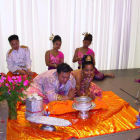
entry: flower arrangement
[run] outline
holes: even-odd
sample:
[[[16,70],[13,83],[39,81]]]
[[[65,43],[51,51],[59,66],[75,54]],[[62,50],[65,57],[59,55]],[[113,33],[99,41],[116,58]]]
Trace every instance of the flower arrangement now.
[[[140,83],[140,79],[136,80],[138,79],[135,79],[135,82]]]
[[[27,76],[28,75],[21,76],[17,76],[9,77],[8,75],[7,79],[4,73],[1,73],[0,76],[0,102],[6,100],[8,104],[9,110],[9,118],[12,119],[16,119],[17,115],[16,108],[17,101],[21,101],[24,102],[20,99],[23,98],[26,96],[22,91],[26,90],[29,86],[32,81],[32,78]]]
[[[138,79],[133,80],[138,83],[140,83],[140,79],[136,80]],[[140,70],[137,71],[140,73]]]

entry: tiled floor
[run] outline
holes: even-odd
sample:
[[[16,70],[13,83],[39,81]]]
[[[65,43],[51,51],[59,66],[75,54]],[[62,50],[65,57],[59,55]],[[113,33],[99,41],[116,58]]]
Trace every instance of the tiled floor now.
[[[140,104],[135,104],[134,101],[138,91],[140,91],[140,83],[135,83],[134,80],[136,79],[140,79],[140,72],[139,74],[140,69],[128,69],[124,70],[119,70],[103,71],[101,72],[107,73],[112,72],[115,74],[115,78],[106,78],[102,81],[94,81],[94,83],[95,83],[105,91],[112,91],[130,104],[133,108],[137,110],[140,108]],[[85,138],[85,140],[89,140],[93,139],[98,140],[134,140],[140,137],[140,129],[135,129],[137,130],[132,130],[116,133],[105,135],[93,137],[87,138]],[[4,123],[0,123],[0,140],[5,140],[6,138],[6,122],[8,111],[6,102],[2,102],[4,103],[0,103],[0,120],[3,119],[6,121]]]

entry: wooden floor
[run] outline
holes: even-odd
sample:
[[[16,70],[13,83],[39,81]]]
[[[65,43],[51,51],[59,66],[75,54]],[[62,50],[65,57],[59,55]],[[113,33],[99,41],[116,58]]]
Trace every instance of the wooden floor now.
[[[140,68],[138,69],[128,69],[118,70],[102,71],[100,72],[107,73],[113,73],[115,74],[115,78],[106,78],[102,81],[94,81],[97,85],[103,89],[103,91],[112,91],[131,105],[134,109],[139,110],[140,106],[140,104],[135,104],[134,102],[135,98],[137,95],[138,91],[140,91],[140,83],[135,83],[134,80],[136,79],[140,79]],[[140,127],[139,129],[126,131],[122,132],[105,135],[86,138],[83,140],[92,140],[90,139],[99,140],[136,140],[139,136],[140,138]],[[5,120],[5,123],[0,123],[0,140],[5,140],[6,138],[6,122],[8,111],[6,102],[2,102],[4,103],[0,103],[0,120],[3,119]]]

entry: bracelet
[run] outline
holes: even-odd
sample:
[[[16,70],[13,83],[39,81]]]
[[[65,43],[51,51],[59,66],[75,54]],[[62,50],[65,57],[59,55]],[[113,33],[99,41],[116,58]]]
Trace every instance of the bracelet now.
[[[92,93],[88,92],[87,95],[90,95]]]
[[[62,95],[58,95],[57,98],[58,101],[61,101],[62,99]]]
[[[77,85],[74,87],[78,88],[81,86]]]
[[[85,93],[81,96],[86,96],[86,93]]]

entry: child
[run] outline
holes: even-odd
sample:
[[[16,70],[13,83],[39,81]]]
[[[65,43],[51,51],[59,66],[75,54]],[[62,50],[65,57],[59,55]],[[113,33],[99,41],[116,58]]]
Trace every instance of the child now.
[[[57,51],[60,49],[62,41],[61,42],[61,37],[58,35],[54,36],[54,34],[51,38],[50,36],[50,40],[52,40],[53,44],[53,49],[47,51],[45,55],[45,60],[47,67],[48,65],[48,70],[52,69],[56,69],[56,67],[60,64],[64,62],[64,55],[61,51]]]
[[[18,75],[28,75],[33,77],[34,78],[37,74],[31,71],[31,66],[30,51],[28,47],[24,46],[20,46],[20,44],[19,39],[17,35],[11,35],[8,39],[9,42],[11,47],[13,48],[11,49],[7,52],[6,59],[9,71],[7,74],[7,76],[11,76],[10,77]]]
[[[95,54],[93,50],[89,48],[90,45],[92,41],[92,35],[88,33],[84,33],[86,34],[82,34],[85,36],[83,42],[83,47],[77,48],[75,51],[74,58],[73,56],[73,61],[74,63],[78,61],[78,65],[79,63],[78,69],[81,69],[82,65],[82,61],[81,61],[83,56],[86,55],[91,55],[93,58],[94,66],[95,64]],[[112,73],[106,74],[100,73],[95,67],[95,72],[94,70],[95,75],[94,79],[99,80],[103,80],[105,76],[106,77],[114,77],[114,74]]]

